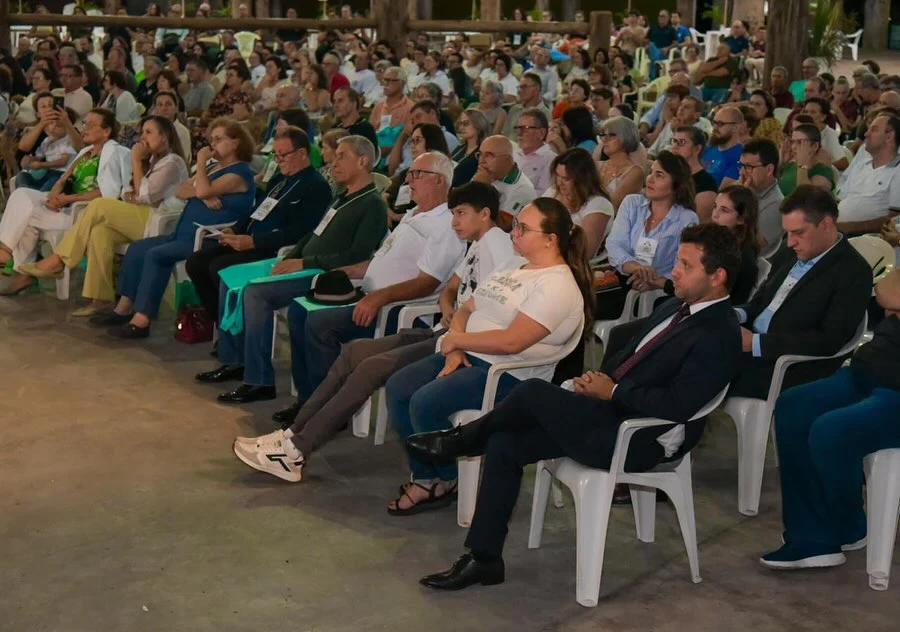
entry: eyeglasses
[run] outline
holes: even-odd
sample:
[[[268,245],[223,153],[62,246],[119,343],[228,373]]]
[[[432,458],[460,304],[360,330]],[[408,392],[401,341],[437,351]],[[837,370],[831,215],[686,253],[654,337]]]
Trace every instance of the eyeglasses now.
[[[273,160],[277,162],[282,162],[288,159],[288,157],[297,152],[301,148],[297,148],[293,150],[283,154],[273,153]]]
[[[389,78],[385,77],[384,79],[383,77],[382,83],[389,83],[398,82],[402,83],[402,79],[396,78]]]
[[[542,127],[536,126],[522,125],[517,126],[513,126],[513,130],[518,133],[522,133],[526,131],[531,130],[543,129]]]
[[[551,234],[541,230],[529,227],[525,224],[521,223],[515,218],[512,221],[512,225],[511,232],[520,235],[530,232],[546,234]]]
[[[407,172],[408,178],[415,180],[419,179],[428,174],[439,175],[443,175],[440,173],[435,171],[419,169],[412,169]]]
[[[739,162],[738,165],[740,171],[751,171],[756,168],[765,167],[761,164],[750,165],[752,164],[743,163]]]
[[[738,122],[728,121],[718,121],[714,120],[713,125],[717,128],[723,127],[727,125],[736,125],[737,123]]]

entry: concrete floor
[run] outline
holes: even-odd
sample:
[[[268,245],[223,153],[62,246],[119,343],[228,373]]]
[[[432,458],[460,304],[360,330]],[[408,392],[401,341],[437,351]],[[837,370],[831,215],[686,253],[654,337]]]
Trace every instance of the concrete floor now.
[[[237,408],[215,404],[216,387],[194,384],[192,374],[213,365],[208,345],[188,346],[174,342],[169,326],[158,326],[150,340],[134,344],[113,343],[68,314],[73,305],[56,301],[46,285],[44,294],[0,299],[0,364],[6,371],[2,398],[3,447],[0,457],[3,502],[0,517],[0,630],[15,632],[62,632],[286,629],[327,631],[396,630],[681,630],[809,630],[832,629],[896,630],[900,614],[900,571],[887,594],[868,589],[864,552],[851,553],[847,565],[830,571],[777,574],[762,569],[755,559],[780,542],[779,497],[774,468],[767,470],[760,516],[749,520],[736,512],[735,433],[727,418],[718,417],[695,454],[695,490],[703,583],[692,585],[673,511],[660,505],[656,544],[637,542],[629,509],[615,509],[610,533],[599,608],[586,610],[575,603],[575,540],[573,508],[549,509],[543,547],[533,552],[526,547],[532,478],[525,483],[506,550],[507,583],[453,594],[434,594],[416,584],[421,575],[443,569],[460,553],[464,531],[456,526],[454,509],[408,518],[391,518],[383,508],[404,476],[403,453],[393,436],[384,447],[344,434],[312,459],[303,484],[290,485],[246,468],[229,449],[234,435],[273,430],[267,416],[288,400]]]

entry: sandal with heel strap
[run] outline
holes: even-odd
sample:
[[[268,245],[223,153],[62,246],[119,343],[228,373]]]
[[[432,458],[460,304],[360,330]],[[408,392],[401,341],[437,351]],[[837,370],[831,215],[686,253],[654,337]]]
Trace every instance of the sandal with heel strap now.
[[[388,507],[387,510],[390,515],[399,516],[413,515],[427,511],[439,509],[449,506],[457,498],[457,481],[440,495],[436,495],[439,484],[434,484],[430,488],[415,482],[410,482],[401,487],[402,493],[395,501],[395,508]],[[417,487],[428,493],[428,497],[417,502],[410,496],[408,492],[413,486]],[[404,509],[400,507],[400,501],[405,496],[412,504],[408,507]]]

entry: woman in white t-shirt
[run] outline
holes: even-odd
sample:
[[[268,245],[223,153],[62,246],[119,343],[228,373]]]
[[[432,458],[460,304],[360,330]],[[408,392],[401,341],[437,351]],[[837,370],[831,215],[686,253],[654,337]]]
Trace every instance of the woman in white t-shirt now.
[[[611,225],[615,211],[602,186],[596,166],[590,153],[582,148],[574,147],[560,154],[552,161],[550,168],[553,185],[544,193],[544,197],[552,197],[561,202],[569,211],[575,224],[581,227],[585,234],[585,249],[589,258],[596,255]]]
[[[499,361],[528,360],[534,362],[558,352],[572,337],[589,328],[592,310],[591,278],[584,251],[584,233],[573,221],[567,209],[558,200],[543,197],[527,205],[515,218],[512,236],[514,249],[522,257],[488,277],[454,315],[448,332],[439,341],[441,351],[399,370],[386,383],[386,399],[390,416],[402,440],[414,433],[449,428],[449,416],[462,409],[480,409],[487,375],[490,365]],[[456,495],[457,465],[437,466],[410,457],[411,483],[402,487],[400,496],[387,507],[392,515],[407,515],[448,505]],[[522,380],[531,378],[552,379],[556,363],[548,363],[531,368],[514,370],[501,376],[497,391],[498,402]]]

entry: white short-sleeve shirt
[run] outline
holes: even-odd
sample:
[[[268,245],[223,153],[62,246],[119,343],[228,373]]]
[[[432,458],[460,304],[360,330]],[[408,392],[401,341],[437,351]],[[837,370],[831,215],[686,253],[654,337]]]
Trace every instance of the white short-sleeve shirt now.
[[[500,195],[500,210],[515,216],[528,204],[534,200],[537,196],[535,189],[528,177],[516,166],[503,180],[495,180],[492,185],[497,189]]]
[[[469,299],[478,286],[479,282],[486,280],[492,273],[509,263],[511,259],[515,256],[510,235],[495,225],[477,241],[472,243],[456,270],[456,275],[461,279],[457,293],[457,306],[462,305]]]
[[[845,157],[844,149],[841,145],[837,134],[835,130],[826,126],[821,132],[821,141],[822,147],[826,150],[830,157],[832,162],[835,162]]]
[[[590,215],[599,213],[607,215],[611,218],[614,216],[615,212],[614,208],[609,200],[601,195],[597,195],[588,199],[577,212],[571,214],[572,220],[576,225],[581,226],[584,219]],[[550,197],[555,198],[557,194],[555,187],[551,187],[544,192],[543,197]],[[612,225],[607,224],[607,233]]]
[[[839,182],[836,194],[839,200],[839,222],[867,221],[887,216],[890,210],[900,209],[900,155],[888,163],[876,169],[872,169],[872,157],[867,153],[863,159],[854,161],[843,174]]]
[[[474,353],[469,354],[492,364],[499,361],[538,360],[558,352],[581,325],[583,316],[583,299],[570,268],[566,264],[537,269],[526,269],[520,265],[515,265],[497,271],[479,285],[473,295],[475,308],[467,322],[466,332],[501,330],[507,329],[520,312],[544,326],[550,333],[537,343],[517,354],[497,355]],[[541,366],[510,371],[512,375],[521,380],[535,378],[550,380],[553,376],[555,363]],[[515,260],[517,264],[521,264],[523,260]]]
[[[395,229],[387,237],[372,258],[362,283],[362,289],[369,292],[415,278],[422,272],[438,280],[442,286],[454,271],[465,252],[465,242],[461,241],[451,227],[451,213],[446,203],[426,212],[418,212],[416,208],[409,210]]]

